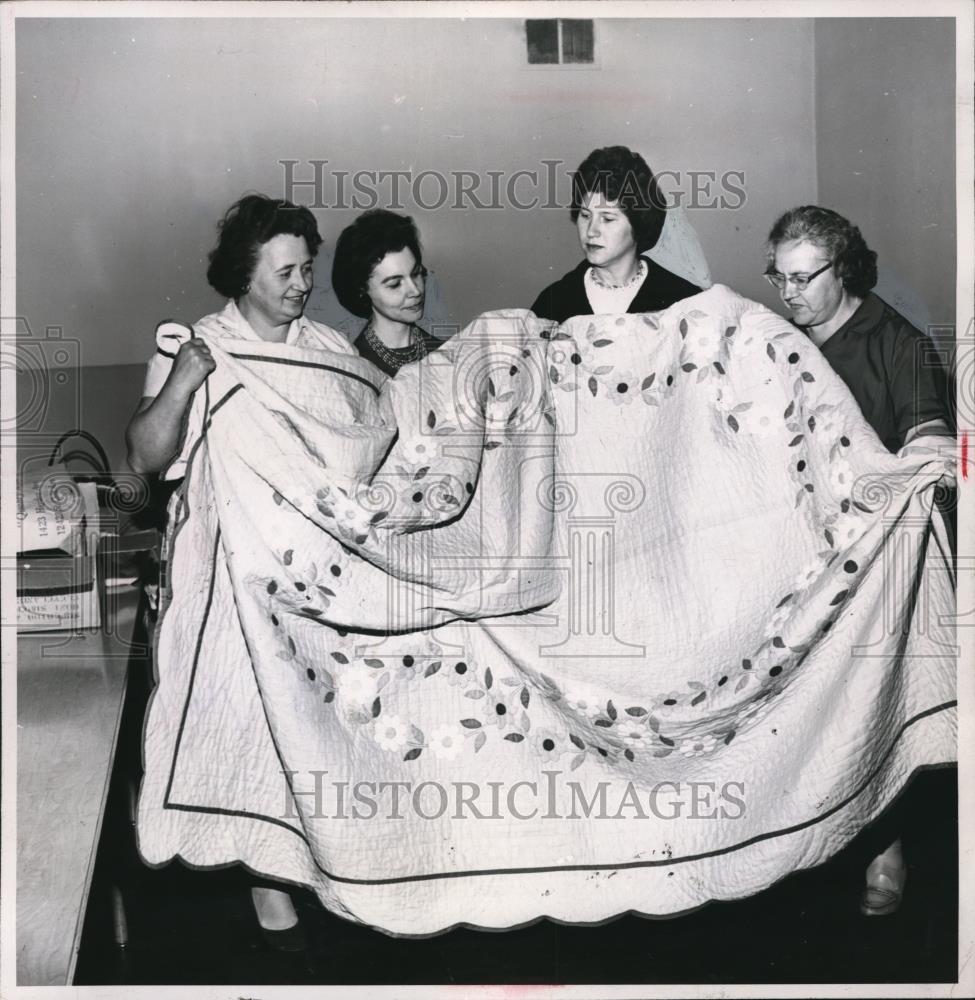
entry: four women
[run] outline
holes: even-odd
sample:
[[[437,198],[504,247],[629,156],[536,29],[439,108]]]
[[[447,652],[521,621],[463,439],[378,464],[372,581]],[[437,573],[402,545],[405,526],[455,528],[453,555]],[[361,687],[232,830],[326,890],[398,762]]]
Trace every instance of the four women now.
[[[418,232],[412,219],[381,209],[365,212],[337,238],[332,284],[343,308],[367,321],[352,346],[336,332],[307,320],[302,314],[312,285],[312,263],[322,242],[312,213],[289,203],[249,194],[231,207],[221,223],[218,247],[211,253],[208,281],[229,300],[223,311],[203,321],[209,334],[230,339],[267,341],[361,355],[390,376],[436,349],[441,343],[421,328],[426,277]],[[876,281],[876,255],[868,249],[856,227],[829,210],[806,205],[782,215],[769,234],[767,275],[793,316],[851,389],[865,416],[890,450],[896,451],[920,436],[951,435],[944,373],[915,361],[926,338],[870,291]],[[658,242],[667,208],[645,159],[620,145],[592,151],[573,176],[571,214],[585,260],[539,294],[531,308],[537,316],[561,322],[575,315],[659,311],[701,290],[643,255]],[[212,354],[200,339],[191,339],[171,355],[160,351],[150,361],[142,399],[126,433],[131,468],[176,479],[184,472],[177,457],[191,400],[215,366]],[[892,913],[900,903],[906,874],[898,840],[869,867],[861,907],[864,914]],[[296,914],[286,893],[263,887],[252,892],[264,936],[280,947],[300,946]]]

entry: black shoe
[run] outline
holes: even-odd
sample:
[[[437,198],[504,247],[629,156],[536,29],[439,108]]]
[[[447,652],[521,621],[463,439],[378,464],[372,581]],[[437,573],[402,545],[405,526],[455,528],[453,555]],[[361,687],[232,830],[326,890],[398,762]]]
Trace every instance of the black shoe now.
[[[896,867],[883,867],[874,861],[867,869],[867,883],[862,893],[860,903],[860,912],[866,916],[883,916],[895,913],[900,907],[903,900],[904,889],[907,878],[907,869],[904,863]]]

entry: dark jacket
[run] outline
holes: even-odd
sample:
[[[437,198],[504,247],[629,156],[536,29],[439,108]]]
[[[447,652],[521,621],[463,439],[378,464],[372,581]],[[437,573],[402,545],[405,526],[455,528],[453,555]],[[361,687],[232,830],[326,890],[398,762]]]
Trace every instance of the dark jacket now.
[[[578,266],[542,291],[530,309],[541,318],[562,322],[573,316],[593,314],[585,291],[584,276],[589,264],[584,260]],[[684,279],[670,272],[647,257],[648,273],[627,311],[631,313],[653,312],[663,310],[675,302],[699,293],[701,289]]]

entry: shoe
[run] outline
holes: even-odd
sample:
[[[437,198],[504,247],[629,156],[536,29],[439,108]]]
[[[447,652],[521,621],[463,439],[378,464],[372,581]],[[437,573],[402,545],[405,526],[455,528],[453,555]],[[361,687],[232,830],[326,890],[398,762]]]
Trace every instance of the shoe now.
[[[895,867],[885,867],[872,863],[867,869],[866,875],[867,883],[860,897],[860,913],[866,916],[881,916],[893,914],[901,907],[907,875],[907,869],[905,864]]]
[[[256,885],[251,888],[251,899],[252,909],[264,942],[274,950],[293,953],[305,951],[307,944],[304,927],[287,892],[280,889],[273,889],[265,885],[261,886]],[[278,922],[288,919],[289,912],[294,918],[294,924],[280,929],[266,928],[261,919],[262,911],[270,922]]]
[[[305,951],[307,947],[307,940],[303,924],[299,919],[295,924],[288,928],[277,930],[268,929],[259,924],[261,935],[265,943],[274,950],[285,952],[294,953]]]

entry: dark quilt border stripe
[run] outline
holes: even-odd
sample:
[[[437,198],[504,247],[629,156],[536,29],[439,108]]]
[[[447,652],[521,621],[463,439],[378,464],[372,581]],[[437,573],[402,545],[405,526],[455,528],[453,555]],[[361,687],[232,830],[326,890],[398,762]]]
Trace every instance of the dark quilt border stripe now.
[[[218,526],[212,558],[208,596],[197,639],[193,664],[172,759],[163,808],[183,812],[234,817],[268,823],[293,833],[304,843],[316,868],[331,881],[343,884],[373,886],[499,875],[522,875],[569,871],[611,871],[672,866],[730,854],[764,841],[790,835],[821,823],[859,797],[876,777],[909,727],[928,717],[957,707],[957,699],[924,710],[906,721],[901,727],[887,752],[860,785],[844,799],[822,814],[791,826],[768,832],[722,848],[681,857],[628,862],[464,870],[455,872],[438,872],[381,878],[360,878],[335,874],[322,866],[314,856],[309,839],[305,832],[279,819],[247,811],[172,802],[170,798],[178,754],[197,669],[199,655],[212,603],[221,530]],[[379,392],[364,379],[325,365],[267,358],[233,355],[241,358],[328,369],[359,380]],[[222,397],[212,409],[203,429],[208,428],[214,413],[243,386],[237,384]],[[283,773],[287,773],[272,733],[271,737]],[[186,464],[191,465],[196,450],[195,446]]]
[[[220,815],[266,822],[294,833],[305,845],[316,868],[330,881],[351,885],[376,886],[485,876],[541,874],[550,872],[623,870],[672,866],[730,854],[764,841],[790,835],[823,822],[857,798],[867,789],[891,755],[907,729],[926,718],[957,707],[957,699],[930,708],[914,716],[903,724],[887,752],[873,770],[850,795],[822,814],[791,826],[767,832],[728,846],[681,857],[627,862],[463,870],[455,872],[437,872],[379,878],[363,878],[338,875],[323,867],[314,856],[309,839],[304,832],[276,818],[241,810],[217,807],[207,807],[169,801],[168,791],[164,808],[211,815]],[[191,690],[187,692],[186,714]],[[177,746],[174,751],[173,770]]]
[[[175,775],[175,769],[190,704],[193,686],[199,663],[200,654],[212,605],[216,578],[216,560],[221,538],[219,525],[215,534],[209,583],[202,621],[197,635],[186,698],[185,698],[173,751],[169,775],[163,800],[163,808],[168,807]]]
[[[329,371],[356,380],[369,388],[378,396],[381,390],[365,377],[342,369],[338,367],[318,362],[307,362],[294,359],[279,358],[226,351],[228,355],[239,360],[278,364]],[[172,360],[176,359],[176,354],[157,347],[156,353]]]
[[[242,360],[324,370],[356,380],[369,388],[378,396],[380,393],[380,389],[363,376],[347,371],[335,366],[317,362],[309,362],[292,359],[268,357],[268,356],[228,352],[229,355],[235,359]]]

